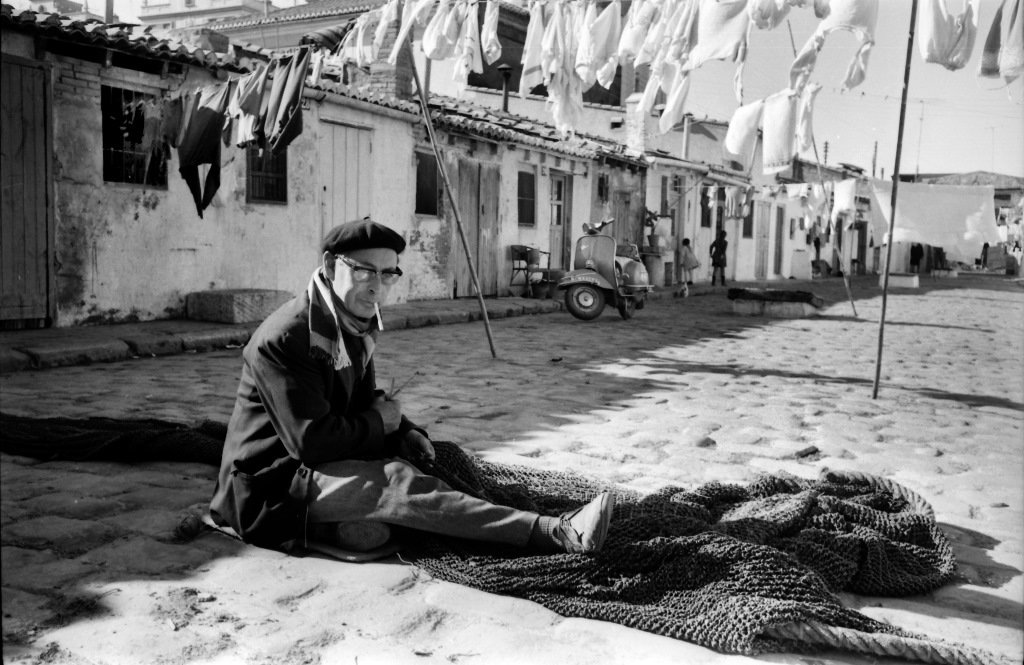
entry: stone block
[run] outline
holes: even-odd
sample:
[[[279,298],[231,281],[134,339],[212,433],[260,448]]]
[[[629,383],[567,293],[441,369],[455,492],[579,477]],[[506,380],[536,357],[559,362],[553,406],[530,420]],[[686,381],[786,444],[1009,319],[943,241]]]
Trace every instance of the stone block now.
[[[189,293],[186,297],[186,318],[193,320],[208,321],[224,323],[243,323],[261,321],[293,296],[292,292],[266,289],[223,289]]]
[[[919,288],[919,275],[907,273],[889,273],[889,286],[896,288]],[[885,277],[883,272],[879,279],[879,285],[881,288],[884,284]]]
[[[32,358],[32,367],[43,368],[88,364],[96,362],[109,362],[128,359],[133,355],[130,348],[124,341],[113,339],[103,339],[83,338],[81,339],[63,340],[53,343],[42,342],[38,344],[28,343],[16,349]]]

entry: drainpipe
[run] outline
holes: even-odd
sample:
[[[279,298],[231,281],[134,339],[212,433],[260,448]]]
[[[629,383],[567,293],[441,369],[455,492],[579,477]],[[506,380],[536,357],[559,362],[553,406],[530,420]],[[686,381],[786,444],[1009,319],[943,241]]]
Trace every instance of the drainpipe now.
[[[500,71],[503,78],[502,93],[502,111],[508,113],[509,87],[509,81],[512,67],[510,65],[503,63],[495,68]]]

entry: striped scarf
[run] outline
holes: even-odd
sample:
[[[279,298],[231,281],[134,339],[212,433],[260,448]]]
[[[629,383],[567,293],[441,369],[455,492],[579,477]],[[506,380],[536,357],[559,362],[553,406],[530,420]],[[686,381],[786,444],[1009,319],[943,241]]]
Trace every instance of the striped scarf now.
[[[315,358],[330,362],[335,370],[341,370],[353,364],[346,349],[342,336],[342,332],[362,339],[364,346],[362,370],[368,365],[374,351],[377,332],[369,321],[363,321],[336,302],[330,284],[319,268],[312,274],[307,290],[309,308],[310,355]]]

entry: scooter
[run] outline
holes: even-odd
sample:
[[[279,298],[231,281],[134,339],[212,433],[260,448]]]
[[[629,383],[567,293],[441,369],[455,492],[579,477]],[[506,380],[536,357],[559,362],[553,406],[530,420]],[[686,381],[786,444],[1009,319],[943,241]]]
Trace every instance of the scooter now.
[[[607,303],[614,304],[623,320],[629,320],[637,309],[642,309],[646,302],[648,292],[653,289],[646,269],[640,260],[639,250],[635,244],[618,245],[612,236],[600,232],[603,228],[613,223],[611,218],[596,224],[583,223],[585,235],[577,240],[573,268],[558,282],[557,289],[565,291],[564,298],[566,307],[573,316],[582,320],[593,320],[599,316]]]

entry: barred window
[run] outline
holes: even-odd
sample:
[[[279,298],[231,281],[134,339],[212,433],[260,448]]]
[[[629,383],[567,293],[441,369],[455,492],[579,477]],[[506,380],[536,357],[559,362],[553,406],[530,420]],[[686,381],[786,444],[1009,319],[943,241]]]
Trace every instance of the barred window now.
[[[247,169],[246,190],[248,202],[279,203],[287,203],[287,152],[283,151],[279,154],[275,154],[269,149],[260,150],[258,146],[248,146],[247,151]]]
[[[103,179],[107,182],[130,183],[163,187],[167,187],[167,148],[157,135],[154,124],[159,116],[153,95],[110,86],[101,86]],[[147,132],[147,115],[150,121]]]

